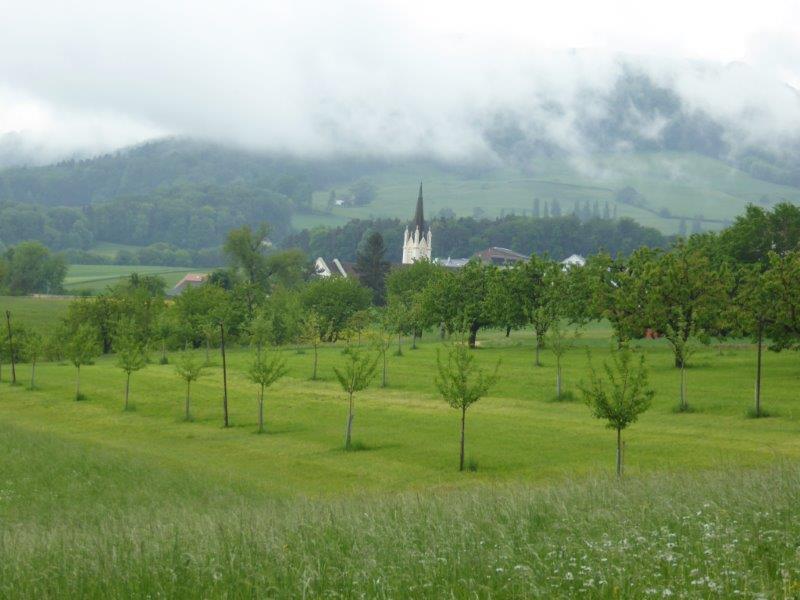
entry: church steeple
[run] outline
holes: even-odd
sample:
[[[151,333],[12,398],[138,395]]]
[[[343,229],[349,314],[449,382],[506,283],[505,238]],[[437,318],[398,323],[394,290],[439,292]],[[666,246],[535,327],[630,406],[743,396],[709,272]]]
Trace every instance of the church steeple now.
[[[420,182],[419,192],[417,201],[415,214],[413,224],[414,227],[419,229],[420,233],[424,233],[425,229],[424,213],[423,206],[423,195],[422,182]]]
[[[431,260],[432,235],[430,229],[427,228],[424,218],[423,198],[422,181],[420,184],[414,219],[410,228],[406,227],[404,235],[403,255],[402,264],[411,264],[419,260]]]

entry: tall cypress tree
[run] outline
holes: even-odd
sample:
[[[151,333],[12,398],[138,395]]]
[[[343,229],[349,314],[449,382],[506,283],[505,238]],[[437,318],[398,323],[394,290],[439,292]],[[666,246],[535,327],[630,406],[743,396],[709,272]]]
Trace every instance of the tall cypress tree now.
[[[373,291],[373,304],[380,306],[385,303],[385,281],[389,268],[389,263],[383,258],[386,251],[382,235],[378,232],[374,232],[368,238],[364,246],[357,255],[356,268],[362,284]]]

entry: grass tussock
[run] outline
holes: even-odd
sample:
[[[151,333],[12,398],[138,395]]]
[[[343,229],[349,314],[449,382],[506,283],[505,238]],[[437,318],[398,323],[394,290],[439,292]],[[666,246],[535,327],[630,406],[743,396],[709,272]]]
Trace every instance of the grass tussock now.
[[[579,398],[573,391],[569,390],[563,392],[559,395],[553,395],[549,400],[549,402],[576,402]]]
[[[747,418],[756,419],[774,417],[778,415],[773,411],[766,411],[762,407],[758,413],[757,413],[754,407],[749,407],[745,414]]]

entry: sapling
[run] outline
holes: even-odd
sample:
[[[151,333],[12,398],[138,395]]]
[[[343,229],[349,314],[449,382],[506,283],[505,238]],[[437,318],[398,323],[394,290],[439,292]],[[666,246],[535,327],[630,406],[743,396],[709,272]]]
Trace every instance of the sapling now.
[[[80,372],[81,366],[91,363],[93,359],[101,354],[101,348],[98,333],[96,329],[90,325],[86,324],[80,324],[69,338],[65,349],[65,353],[69,360],[76,368],[76,387],[75,400],[81,400],[85,397],[80,393]]]
[[[568,337],[568,333],[559,319],[552,322],[546,335],[548,345],[556,360],[556,399],[560,400],[562,396],[563,377],[562,376],[562,360],[567,351],[573,347],[577,331],[573,337]]]
[[[248,375],[251,381],[259,385],[258,412],[258,433],[264,433],[264,391],[276,381],[285,375],[287,371],[285,361],[281,356],[276,353],[272,354],[264,352],[258,352],[254,357],[254,359],[248,371]]]
[[[132,373],[145,367],[147,363],[147,355],[145,346],[135,335],[135,325],[132,321],[130,322],[121,323],[114,338],[113,346],[117,359],[117,366],[122,369],[126,376],[124,399],[124,411],[129,410],[129,401],[130,381]]]
[[[325,337],[325,332],[322,320],[316,311],[309,311],[302,320],[302,328],[301,337],[302,341],[311,345],[314,351],[312,375],[311,379],[316,381],[318,370],[318,349]]]
[[[485,395],[496,380],[500,362],[495,366],[494,373],[488,375],[474,364],[474,357],[464,344],[455,344],[449,348],[446,362],[442,360],[437,350],[437,364],[439,376],[436,381],[437,388],[445,401],[452,407],[461,410],[461,425],[459,471],[464,471],[465,453],[465,421],[467,409]]]
[[[622,431],[637,420],[639,416],[649,408],[654,392],[649,388],[644,356],[640,355],[636,365],[632,364],[634,355],[626,345],[618,349],[611,349],[611,362],[604,361],[604,375],[599,373],[590,365],[590,380],[588,385],[581,387],[585,401],[596,418],[607,420],[607,428],[616,429],[617,439],[616,470],[617,476],[621,477],[623,468],[622,443]]]
[[[40,334],[34,331],[30,331],[26,337],[25,342],[25,353],[28,359],[31,363],[31,371],[30,388],[31,390],[35,389],[35,376],[37,361],[43,352],[44,344],[44,340]]]
[[[350,450],[352,438],[352,428],[354,416],[354,394],[367,388],[375,373],[379,356],[366,353],[357,348],[353,348],[345,354],[345,365],[341,368],[334,367],[335,375],[343,390],[347,393],[349,404],[348,417],[346,425],[345,449]]]
[[[186,383],[186,390],[184,420],[189,421],[191,420],[190,404],[191,400],[191,383],[202,377],[205,366],[200,360],[198,355],[194,352],[184,351],[179,356],[176,366],[176,372]]]

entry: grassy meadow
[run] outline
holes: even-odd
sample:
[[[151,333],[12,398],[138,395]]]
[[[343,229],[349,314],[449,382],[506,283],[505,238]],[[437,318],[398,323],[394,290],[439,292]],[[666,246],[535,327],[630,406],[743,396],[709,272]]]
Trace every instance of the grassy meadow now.
[[[426,213],[431,217],[444,208],[451,208],[458,216],[470,216],[475,208],[483,209],[488,217],[499,217],[501,212],[521,214],[531,211],[534,198],[549,202],[555,197],[566,215],[573,210],[574,202],[599,202],[601,211],[606,200],[614,207],[616,191],[630,185],[644,196],[649,210],[617,203],[618,217],[627,216],[644,225],[656,227],[666,234],[678,233],[679,220],[657,214],[663,208],[668,209],[672,216],[691,218],[700,214],[708,221],[703,224],[705,229],[721,229],[720,220],[732,219],[741,214],[748,203],[758,203],[764,196],[771,205],[781,201],[800,202],[800,190],[759,180],[720,161],[689,153],[667,152],[622,154],[588,156],[583,159],[538,158],[527,172],[507,168],[485,171],[473,178],[442,170],[432,165],[387,168],[370,176],[377,189],[377,199],[365,207],[334,207],[330,213],[326,212],[329,190],[319,191],[314,196],[315,214],[295,214],[292,224],[298,229],[320,225],[341,225],[353,218],[384,217],[410,218],[420,179],[424,181]],[[338,186],[336,191],[345,195],[347,186]]]
[[[245,377],[251,351],[238,347],[228,351],[231,428],[222,428],[220,359],[216,351],[206,375],[193,387],[192,422],[181,420],[185,390],[172,365],[151,364],[132,376],[132,411],[123,412],[124,375],[110,355],[82,369],[81,388],[88,399],[74,402],[75,369],[68,364],[47,363],[37,366],[37,390],[8,385],[9,369],[4,365],[0,390],[0,587],[1,597],[198,597],[320,597],[669,597],[799,597],[800,589],[798,554],[800,482],[800,363],[796,353],[766,354],[763,399],[770,417],[757,420],[746,417],[753,396],[754,349],[746,342],[709,347],[695,354],[687,378],[692,413],[677,414],[678,374],[663,341],[642,341],[656,395],[651,409],[625,434],[626,478],[614,481],[614,435],[579,401],[554,401],[554,358],[545,350],[543,367],[533,367],[533,339],[529,332],[482,332],[476,360],[488,369],[501,360],[501,377],[494,389],[467,412],[467,454],[478,470],[458,473],[458,413],[437,397],[434,382],[438,337],[426,336],[415,351],[405,343],[403,356],[389,355],[389,388],[373,387],[357,395],[354,437],[358,451],[342,450],[347,406],[331,368],[343,360],[341,345],[321,349],[318,381],[311,381],[312,349],[284,348],[289,374],[266,392],[266,434],[257,436],[256,387]],[[609,329],[601,324],[585,330],[565,359],[564,380],[571,392],[587,375],[588,349],[598,366],[608,352]],[[27,384],[30,365],[17,366],[19,383]]]

